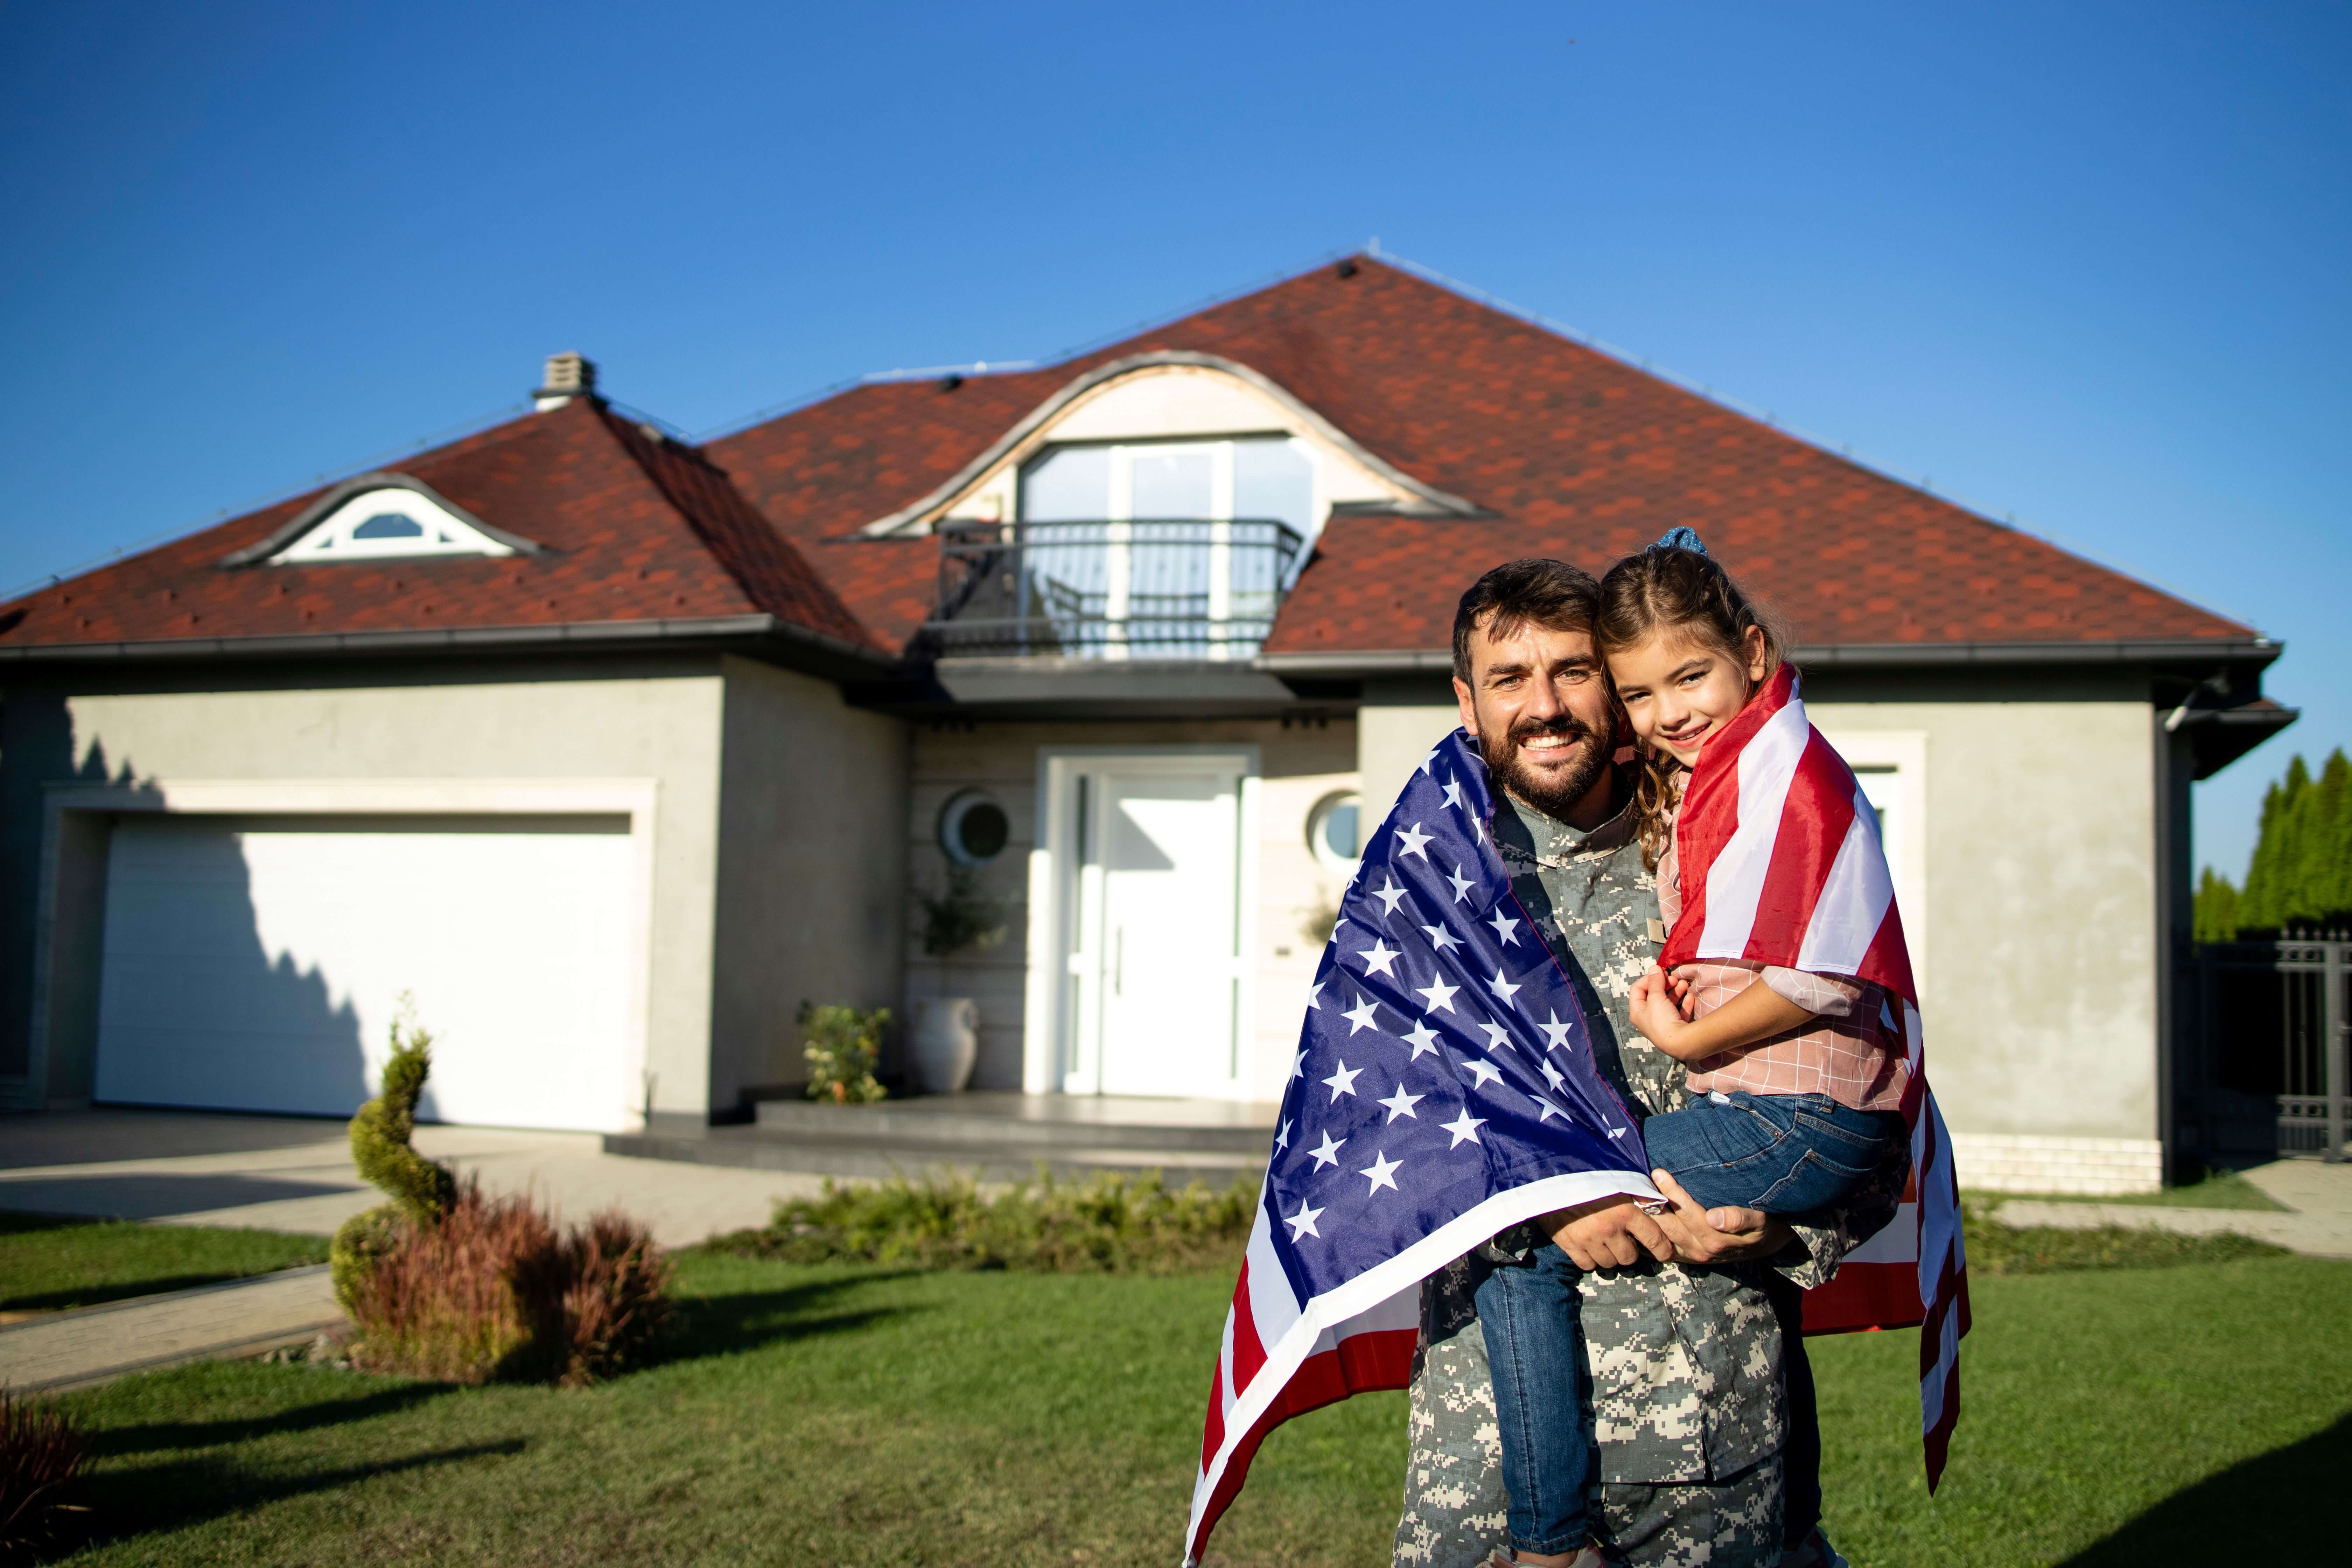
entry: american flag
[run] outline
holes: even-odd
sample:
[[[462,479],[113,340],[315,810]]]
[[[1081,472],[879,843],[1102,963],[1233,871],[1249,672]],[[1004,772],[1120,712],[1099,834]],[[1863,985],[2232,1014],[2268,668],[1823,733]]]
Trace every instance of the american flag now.
[[[1187,1538],[1187,1562],[1196,1563],[1265,1435],[1285,1419],[1357,1393],[1407,1385],[1416,1334],[1419,1281],[1498,1232],[1544,1213],[1621,1192],[1656,1198],[1636,1121],[1596,1071],[1590,1037],[1571,984],[1516,897],[1490,837],[1496,801],[1474,741],[1456,731],[1424,760],[1365,849],[1317,973],[1251,1236],[1220,1348]]]
[[[1939,1479],[1958,1412],[1958,1343],[1969,1329],[1969,1307],[1956,1180],[1949,1139],[1927,1083],[1917,994],[1874,812],[1849,767],[1807,720],[1794,668],[1784,666],[1733,721],[1704,745],[1685,793],[1675,833],[1685,904],[1659,962],[1667,970],[1693,959],[1734,960],[1850,975],[1879,984],[1900,1002],[1902,1016],[1890,1018],[1904,1042],[1909,1073],[1902,1104],[1912,1144],[1911,1183],[1895,1221],[1845,1259],[1834,1281],[1805,1295],[1807,1333],[1920,1325],[1922,1429],[1929,1490]]]

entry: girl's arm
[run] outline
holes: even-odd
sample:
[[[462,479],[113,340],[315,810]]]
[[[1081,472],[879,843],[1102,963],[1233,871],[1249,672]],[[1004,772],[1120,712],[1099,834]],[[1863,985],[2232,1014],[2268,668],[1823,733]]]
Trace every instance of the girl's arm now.
[[[1654,968],[1636,982],[1630,997],[1630,1020],[1642,1034],[1663,1051],[1689,1065],[1736,1048],[1769,1039],[1809,1024],[1820,1015],[1791,1004],[1765,984],[1751,984],[1716,1011],[1696,1021],[1685,1020],[1676,1005],[1668,975]]]

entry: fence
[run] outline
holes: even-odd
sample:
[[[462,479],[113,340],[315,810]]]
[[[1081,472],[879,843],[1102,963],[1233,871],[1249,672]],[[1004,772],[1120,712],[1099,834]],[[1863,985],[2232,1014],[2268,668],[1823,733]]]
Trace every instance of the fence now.
[[[938,605],[926,628],[941,655],[1040,655],[1097,658],[1248,659],[1265,640],[1297,566],[1303,542],[1297,531],[1274,520],[1133,520],[961,523],[941,528]]]
[[[2257,1140],[2261,1109],[2270,1107],[2269,1142],[2277,1156],[2342,1160],[2352,1115],[2352,935],[2334,931],[2271,941],[2208,944],[2198,949],[2204,1041],[2200,1106],[2207,1150],[2245,1149]]]

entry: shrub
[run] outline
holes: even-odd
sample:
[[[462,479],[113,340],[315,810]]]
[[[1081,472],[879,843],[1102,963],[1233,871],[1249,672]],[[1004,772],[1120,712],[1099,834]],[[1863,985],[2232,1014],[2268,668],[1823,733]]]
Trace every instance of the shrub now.
[[[946,1173],[914,1181],[899,1177],[874,1185],[845,1185],[828,1181],[819,1198],[780,1201],[768,1226],[712,1238],[706,1246],[735,1254],[803,1263],[834,1261],[902,1264],[938,1269],[1006,1269],[1049,1272],[1168,1273],[1233,1268],[1255,1215],[1255,1183],[1213,1191],[1198,1182],[1171,1189],[1155,1171],[1135,1175],[1102,1172],[1077,1182],[1058,1181],[1042,1170],[1034,1180],[991,1193],[967,1176]]]
[[[390,1050],[378,1096],[363,1104],[350,1124],[349,1136],[355,1166],[362,1176],[386,1193],[392,1202],[352,1217],[338,1231],[330,1250],[331,1274],[339,1300],[350,1310],[358,1281],[389,1245],[401,1220],[427,1225],[450,1209],[456,1196],[456,1178],[449,1169],[417,1153],[412,1146],[415,1109],[429,1073],[432,1036],[415,1025],[412,999],[404,994],[390,1030]]]
[[[66,1546],[68,1530],[84,1510],[75,1501],[88,1454],[85,1441],[68,1419],[50,1404],[28,1401],[0,1387],[0,1563],[33,1562],[44,1552]]]
[[[361,1335],[351,1354],[358,1367],[470,1384],[497,1380],[552,1382],[573,1387],[618,1373],[641,1361],[668,1319],[671,1265],[643,1227],[616,1212],[599,1215],[583,1226],[560,1229],[529,1197],[487,1197],[470,1178],[458,1187],[451,1208],[436,1221],[397,1216],[380,1252],[357,1280],[347,1306]]]
[[[998,944],[1006,933],[1006,910],[1003,904],[988,894],[979,868],[950,863],[947,868],[944,892],[937,897],[918,891],[917,897],[926,914],[921,942],[927,956],[942,957],[967,948],[984,950]]]
[[[892,1016],[887,1008],[863,1012],[843,1005],[814,1005],[803,1001],[797,1017],[807,1037],[804,1054],[812,1071],[807,1092],[811,1099],[830,1099],[838,1103],[865,1103],[881,1100],[886,1093],[872,1071],[878,1061],[882,1030]]]

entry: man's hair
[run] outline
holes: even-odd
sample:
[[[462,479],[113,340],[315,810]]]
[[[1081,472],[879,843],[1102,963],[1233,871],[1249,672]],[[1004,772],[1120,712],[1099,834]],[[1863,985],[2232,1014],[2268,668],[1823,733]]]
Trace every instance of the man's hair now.
[[[1453,627],[1454,675],[1466,684],[1471,683],[1470,637],[1483,623],[1490,641],[1508,637],[1528,624],[1549,630],[1591,633],[1600,607],[1600,587],[1591,574],[1564,562],[1545,558],[1525,558],[1496,566],[1481,576],[1460,598]]]

